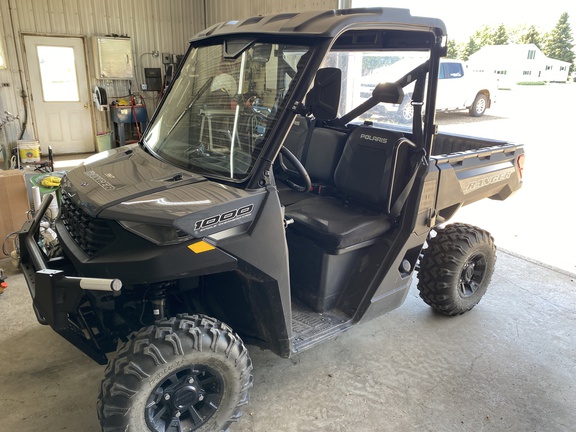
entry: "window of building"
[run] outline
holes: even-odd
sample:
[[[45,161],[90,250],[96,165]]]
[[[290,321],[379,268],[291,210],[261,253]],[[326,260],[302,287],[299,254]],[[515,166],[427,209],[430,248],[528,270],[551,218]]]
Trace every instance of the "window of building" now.
[[[523,75],[526,76],[530,76],[532,73],[532,71],[523,71]]]
[[[536,54],[536,50],[530,50],[529,49],[527,58],[530,60],[535,59]]]

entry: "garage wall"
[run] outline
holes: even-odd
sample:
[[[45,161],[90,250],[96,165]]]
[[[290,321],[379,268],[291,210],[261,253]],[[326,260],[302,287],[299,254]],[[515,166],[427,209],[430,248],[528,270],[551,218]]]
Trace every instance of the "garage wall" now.
[[[21,93],[23,89],[30,96],[23,65],[22,32],[47,35],[63,35],[86,36],[89,65],[89,73],[93,76],[91,36],[101,36],[114,34],[131,36],[135,76],[131,85],[132,92],[139,93],[145,67],[163,67],[160,56],[154,57],[150,54],[155,50],[175,54],[183,54],[187,48],[189,38],[204,28],[204,0],[0,0],[0,41],[5,53],[7,69],[0,69],[0,117],[6,110],[24,119],[24,107]],[[101,80],[91,78],[91,86],[97,85],[105,88],[110,96],[128,95],[129,81]],[[13,121],[4,127],[5,140],[13,144],[20,135],[20,125]],[[143,92],[150,114],[156,106],[157,93]],[[35,139],[34,127],[30,122],[22,139]],[[105,123],[100,112],[95,112],[97,128]]]
[[[166,52],[177,54],[185,52],[189,38],[202,29],[217,22],[263,14],[350,7],[351,0],[120,0],[0,0],[0,51],[4,51],[7,69],[0,69],[0,118],[6,110],[18,116],[22,120],[6,124],[0,134],[0,142],[6,142],[14,146],[21,133],[21,123],[25,117],[24,100],[21,96],[22,91],[31,96],[26,80],[25,66],[23,62],[22,34],[65,35],[86,36],[91,87],[97,85],[105,88],[110,96],[125,96],[129,92],[128,81],[95,80],[92,61],[93,55],[89,37],[116,34],[130,36],[132,43],[135,77],[131,84],[133,93],[139,93],[145,67],[162,67],[161,57],[152,57],[152,51]],[[29,121],[22,139],[35,139],[36,135],[33,122],[32,109],[28,109]],[[156,106],[156,93],[143,92],[150,115]],[[95,111],[96,130],[101,132],[105,123],[102,114]]]
[[[280,1],[260,0],[206,0],[206,25],[209,26],[219,22],[235,19],[241,19],[257,15],[263,15],[281,12],[290,12],[312,10],[322,10],[338,8],[339,0],[284,0]]]

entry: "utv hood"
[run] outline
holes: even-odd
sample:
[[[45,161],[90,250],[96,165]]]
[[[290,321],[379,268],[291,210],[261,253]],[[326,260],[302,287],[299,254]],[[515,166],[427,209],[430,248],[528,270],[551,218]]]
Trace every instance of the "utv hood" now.
[[[90,158],[86,164],[71,171],[64,177],[62,185],[63,193],[79,207],[92,217],[123,221],[140,222],[146,224],[174,225],[178,228],[195,236],[203,236],[240,225],[249,225],[263,202],[265,190],[247,191],[207,180],[206,178],[159,161],[137,145],[132,145],[100,154],[102,159]]]
[[[63,192],[81,208],[92,217],[96,217],[104,210],[120,203],[175,188],[207,180],[203,177],[162,162],[150,155],[136,144],[100,153],[88,159],[86,163],[68,172],[62,183]]]

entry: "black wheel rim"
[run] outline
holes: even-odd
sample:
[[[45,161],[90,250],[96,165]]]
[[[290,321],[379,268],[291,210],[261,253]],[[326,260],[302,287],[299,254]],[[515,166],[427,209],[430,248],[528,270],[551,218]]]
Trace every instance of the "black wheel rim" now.
[[[462,297],[469,297],[475,294],[480,287],[484,279],[486,273],[487,265],[485,256],[481,254],[477,254],[470,257],[463,266],[458,285],[459,293]]]
[[[191,366],[176,370],[162,380],[151,393],[147,401],[145,411],[146,422],[152,432],[189,432],[197,429],[211,418],[220,406],[222,400],[224,387],[221,375],[209,366]]]

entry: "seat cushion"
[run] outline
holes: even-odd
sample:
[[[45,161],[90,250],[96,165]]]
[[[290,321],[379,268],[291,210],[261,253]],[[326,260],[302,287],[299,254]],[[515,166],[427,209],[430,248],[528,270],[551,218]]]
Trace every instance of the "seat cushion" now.
[[[294,219],[294,225],[288,229],[294,229],[314,241],[326,250],[333,250],[345,248],[374,239],[387,232],[391,226],[389,219],[383,215],[378,215],[359,209],[344,206],[338,199],[331,197],[316,197],[298,202],[286,208],[286,217]]]

